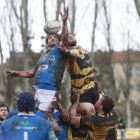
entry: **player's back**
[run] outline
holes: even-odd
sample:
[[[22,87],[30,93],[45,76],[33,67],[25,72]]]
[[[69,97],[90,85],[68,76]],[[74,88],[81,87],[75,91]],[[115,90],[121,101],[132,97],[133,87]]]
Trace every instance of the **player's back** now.
[[[85,118],[87,120],[90,120],[85,122],[90,125],[92,127],[93,131],[89,130],[89,134],[91,139],[94,140],[100,139],[101,140],[116,140],[117,135],[118,121],[118,117],[115,111],[113,111],[108,114],[103,113],[101,114],[96,115],[92,115],[90,119],[87,119]]]
[[[18,114],[18,110],[16,109],[17,110],[13,110],[9,112],[6,118],[6,120]],[[41,117],[45,119],[46,120],[50,121],[50,120],[44,113],[37,111],[35,111],[35,113],[36,115]]]
[[[90,88],[94,88],[95,85],[94,78],[93,70],[90,58],[87,52],[80,46],[78,46],[78,47],[74,49],[77,54],[77,57],[75,61],[74,61],[70,59],[68,59],[67,64],[67,69],[71,77],[71,86],[72,90],[76,93],[77,92],[81,94],[88,92],[87,90],[92,89]]]
[[[51,140],[49,139],[53,140],[56,139],[53,129],[53,127],[50,122],[49,122],[38,116],[34,115],[27,114],[23,115],[23,114],[21,115],[17,115],[7,120],[2,124],[1,129],[1,133],[5,140]]]

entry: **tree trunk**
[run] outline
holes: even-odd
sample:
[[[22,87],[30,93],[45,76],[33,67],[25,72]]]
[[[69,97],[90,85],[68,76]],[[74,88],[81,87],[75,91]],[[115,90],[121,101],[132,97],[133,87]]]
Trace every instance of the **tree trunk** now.
[[[24,47],[23,60],[24,60],[23,63],[24,61],[23,67],[24,65],[24,71],[28,70],[28,60],[29,52],[28,41],[27,36],[28,38],[28,0],[22,0],[22,9],[24,14],[23,21],[24,22],[24,26],[22,25],[20,26],[24,27],[22,29],[22,34],[23,32],[22,37],[22,39]],[[25,88],[24,86],[24,91],[29,91],[29,80],[30,79],[27,78],[23,79],[24,83]]]
[[[46,7],[46,0],[43,0],[43,11],[44,15],[45,23],[47,22],[47,18]]]
[[[126,107],[127,121],[127,128],[131,128],[131,115],[130,102],[129,97],[126,101]]]
[[[56,18],[57,22],[59,19],[60,12],[62,1],[63,0],[57,0],[57,5]]]
[[[139,18],[140,18],[140,0],[134,0],[134,1],[136,8]]]
[[[97,19],[98,9],[98,5],[97,0],[95,0],[95,6],[94,19],[93,27],[92,36],[92,44],[91,57],[91,62],[93,66],[94,64],[94,57],[93,53],[95,41],[95,32]]]
[[[2,83],[4,88],[3,87],[4,94],[4,98],[6,102],[6,93],[5,95],[6,91],[6,83],[5,79],[4,70],[3,60],[3,56],[1,44],[1,40],[0,42],[0,50],[1,64],[1,73],[2,77],[1,75],[2,79],[3,80],[0,80],[4,82]]]

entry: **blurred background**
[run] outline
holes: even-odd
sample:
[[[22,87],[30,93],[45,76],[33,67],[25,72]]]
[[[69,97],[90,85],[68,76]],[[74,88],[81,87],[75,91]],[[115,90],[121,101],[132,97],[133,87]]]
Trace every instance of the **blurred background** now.
[[[102,85],[101,89],[105,94],[110,95],[115,99],[116,105],[116,109],[120,117],[122,117],[126,120],[127,128],[138,128],[140,125],[140,16],[140,4],[139,0],[72,0],[1,0],[0,11],[0,103],[4,102],[9,106],[11,110],[16,108],[16,99],[18,94],[23,91],[29,91],[33,83],[33,79],[15,78],[8,78],[5,72],[6,69],[11,69],[21,71],[33,69],[38,61],[43,51],[45,51],[45,39],[46,35],[43,29],[45,22],[52,20],[58,20],[62,24],[60,15],[60,11],[63,12],[64,7],[69,7],[68,29],[75,36],[78,45],[82,46],[86,50],[87,50],[91,58],[92,64],[98,69],[98,73],[95,76],[96,81],[100,81]],[[70,78],[66,69],[63,79],[61,89],[62,99],[62,103],[65,108],[68,108],[70,104],[69,100],[70,94]]]

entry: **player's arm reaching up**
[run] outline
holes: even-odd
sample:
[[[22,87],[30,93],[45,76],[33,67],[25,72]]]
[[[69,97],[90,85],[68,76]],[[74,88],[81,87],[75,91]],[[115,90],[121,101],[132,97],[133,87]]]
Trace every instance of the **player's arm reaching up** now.
[[[61,37],[62,42],[67,48],[68,46],[68,37],[69,37],[68,33],[67,20],[68,16],[69,12],[68,14],[69,10],[67,6],[67,10],[65,7],[64,10],[64,16],[60,11],[61,18],[63,22],[62,32]]]
[[[63,107],[59,102],[57,102],[57,106],[59,111],[61,115],[61,116],[65,122],[70,122],[71,120],[70,116],[67,110],[64,108]],[[59,92],[58,97],[58,101],[62,100],[61,99],[61,94]]]
[[[76,125],[76,126],[80,127],[80,121],[81,117],[77,116],[76,116],[79,103],[80,98],[80,94],[79,93],[75,93],[76,99],[77,100],[75,100],[70,113],[71,119],[71,123],[72,125]]]
[[[7,74],[9,74],[8,77],[12,78],[13,77],[17,77],[30,78],[34,77],[36,72],[34,68],[33,70],[21,71],[7,70],[6,71]]]
[[[68,34],[67,20],[68,16],[69,12],[68,14],[69,10],[67,6],[67,10],[65,7],[64,10],[64,16],[60,11],[62,22],[63,20],[63,24],[61,38],[60,46],[57,47],[64,53],[68,55],[70,59],[74,59],[74,61],[77,57],[77,55],[75,51],[76,50],[69,50],[68,47],[69,32]]]

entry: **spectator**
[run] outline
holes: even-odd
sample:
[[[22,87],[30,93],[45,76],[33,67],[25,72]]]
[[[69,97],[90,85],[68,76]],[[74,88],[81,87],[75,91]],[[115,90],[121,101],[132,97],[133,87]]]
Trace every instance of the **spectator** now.
[[[119,120],[119,127],[118,127],[120,131],[121,135],[121,140],[125,140],[125,131],[126,127],[125,124],[126,124],[123,117]]]
[[[0,107],[0,128],[3,121],[4,121],[9,112],[9,109],[7,105],[3,104],[1,104]]]

